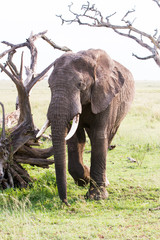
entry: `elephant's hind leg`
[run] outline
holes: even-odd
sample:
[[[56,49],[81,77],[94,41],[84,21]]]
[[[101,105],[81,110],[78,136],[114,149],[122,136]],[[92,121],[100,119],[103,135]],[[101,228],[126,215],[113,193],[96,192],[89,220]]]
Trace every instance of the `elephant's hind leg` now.
[[[75,135],[69,140],[68,141],[68,169],[70,174],[73,178],[74,179],[76,184],[80,186],[84,186],[89,183],[90,179],[90,173],[89,168],[85,165],[83,163],[83,153],[86,139],[84,129],[80,128],[82,129],[78,129]]]

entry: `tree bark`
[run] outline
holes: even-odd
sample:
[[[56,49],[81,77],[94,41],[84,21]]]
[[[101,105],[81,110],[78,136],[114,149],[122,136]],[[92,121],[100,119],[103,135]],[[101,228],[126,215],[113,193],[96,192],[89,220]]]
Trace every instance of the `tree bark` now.
[[[10,135],[6,137],[5,130],[5,117],[3,104],[1,104],[2,108],[3,121],[2,122],[2,133],[0,139],[0,166],[3,171],[3,177],[0,176],[0,188],[4,189],[12,187],[18,187],[22,188],[27,186],[32,180],[28,173],[20,164],[29,164],[33,166],[39,166],[37,167],[47,168],[54,163],[54,160],[49,158],[53,155],[53,147],[46,149],[41,149],[30,147],[36,145],[40,145],[36,137],[37,133],[37,130],[34,124],[32,116],[30,103],[29,99],[29,95],[30,91],[35,84],[42,79],[54,64],[54,62],[44,69],[41,73],[37,74],[36,73],[37,56],[38,52],[36,47],[34,43],[36,39],[40,38],[44,40],[48,43],[53,47],[60,50],[65,51],[72,51],[66,47],[61,47],[56,44],[45,36],[46,31],[33,35],[33,32],[28,39],[23,43],[15,45],[5,41],[1,42],[5,44],[11,49],[9,49],[0,54],[0,59],[1,59],[8,54],[8,58],[5,64],[0,64],[1,71],[3,71],[14,83],[17,89],[18,95],[18,100],[15,105],[20,108],[20,115],[18,120],[18,124],[14,128],[10,129]],[[31,61],[30,66],[26,68],[26,80],[23,79],[23,51],[21,57],[20,71],[13,62],[13,56],[16,52],[16,50],[23,47],[27,47],[29,49],[31,57]]]

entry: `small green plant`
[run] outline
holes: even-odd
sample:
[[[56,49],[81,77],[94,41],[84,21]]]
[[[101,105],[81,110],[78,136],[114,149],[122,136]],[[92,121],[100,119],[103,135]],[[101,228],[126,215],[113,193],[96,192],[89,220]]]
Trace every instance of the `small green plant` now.
[[[146,148],[142,145],[133,145],[130,147],[131,153],[131,158],[129,159],[131,162],[135,162],[138,166],[141,166],[145,158],[146,152]]]

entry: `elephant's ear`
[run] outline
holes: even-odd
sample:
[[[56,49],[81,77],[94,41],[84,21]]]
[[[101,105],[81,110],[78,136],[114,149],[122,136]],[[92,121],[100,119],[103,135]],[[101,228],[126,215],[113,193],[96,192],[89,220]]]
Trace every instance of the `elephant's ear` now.
[[[97,64],[95,70],[95,82],[92,89],[91,98],[91,104],[92,112],[95,114],[99,113],[105,110],[109,105],[114,97],[120,92],[122,87],[124,83],[124,78],[118,69],[117,70],[116,64],[107,54],[103,54],[99,56],[97,60]]]

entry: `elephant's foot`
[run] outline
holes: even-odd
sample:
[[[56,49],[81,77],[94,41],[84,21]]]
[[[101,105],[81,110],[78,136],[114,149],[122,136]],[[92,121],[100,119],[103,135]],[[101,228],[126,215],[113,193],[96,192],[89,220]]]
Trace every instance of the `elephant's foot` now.
[[[84,168],[84,172],[83,177],[75,179],[74,179],[76,184],[79,186],[82,186],[83,187],[87,185],[90,181],[90,172],[89,168],[85,165],[82,167]]]
[[[87,199],[96,200],[102,200],[108,198],[108,193],[106,189],[104,188],[106,187],[101,186],[99,187],[91,187],[87,193],[86,196]]]

